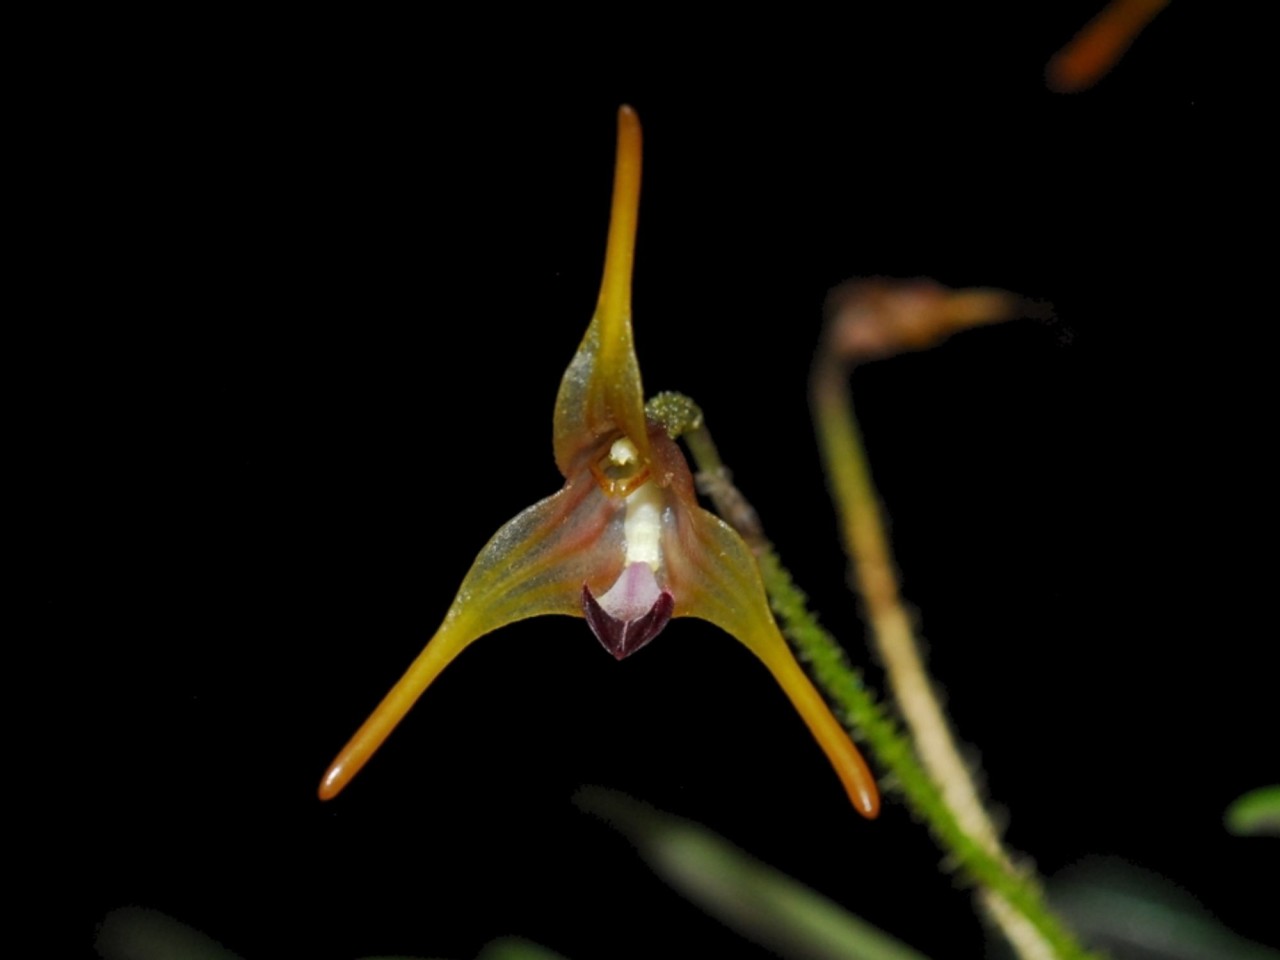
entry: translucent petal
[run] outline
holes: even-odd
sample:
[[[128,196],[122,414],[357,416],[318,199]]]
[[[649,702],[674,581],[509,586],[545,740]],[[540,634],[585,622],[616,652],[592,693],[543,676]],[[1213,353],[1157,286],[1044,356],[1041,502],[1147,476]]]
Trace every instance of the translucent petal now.
[[[557,398],[554,419],[554,443],[556,464],[566,478],[580,453],[611,431],[620,430],[635,444],[643,461],[649,456],[641,380],[634,348],[631,321],[631,288],[641,171],[641,129],[635,111],[625,106],[619,110],[615,176],[604,273],[596,310],[584,337],[563,378]]]
[[[474,640],[511,622],[544,614],[582,616],[581,599],[584,584],[599,592],[607,590],[621,572],[624,551],[621,545],[624,512],[621,502],[603,493],[585,470],[577,482],[570,481],[560,492],[530,507],[503,526],[480,552],[435,636],[340,753],[323,778],[319,792],[322,799],[334,797],[355,776],[439,673]]]
[[[664,533],[663,554],[667,564],[667,587],[677,599],[674,616],[691,616],[714,623],[746,645],[768,668],[826,754],[857,810],[869,818],[878,815],[879,792],[865,760],[795,659],[773,619],[755,560],[742,538],[724,522],[695,504],[686,466],[682,473],[671,465],[671,456],[680,457],[679,451],[656,438],[654,472],[670,475],[672,493],[683,509],[673,510]]]

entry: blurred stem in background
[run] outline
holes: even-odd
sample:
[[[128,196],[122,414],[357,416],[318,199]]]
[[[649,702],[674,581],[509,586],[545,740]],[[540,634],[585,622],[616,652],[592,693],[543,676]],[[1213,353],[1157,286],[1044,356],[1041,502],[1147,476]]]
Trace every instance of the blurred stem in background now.
[[[854,586],[861,597],[876,648],[920,760],[964,834],[994,860],[1005,874],[1022,877],[1036,906],[1031,916],[1020,910],[997,888],[981,882],[977,898],[1022,958],[1048,958],[1078,947],[1074,944],[1053,945],[1063,934],[1032,919],[1044,906],[1031,870],[1017,870],[980,798],[975,782],[960,752],[925,667],[899,587],[880,504],[871,476],[848,385],[848,370],[863,362],[936,345],[954,332],[973,326],[1006,320],[1018,315],[1021,299],[1003,291],[984,289],[950,291],[928,280],[905,283],[870,281],[849,283],[834,290],[828,300],[828,322],[811,381],[811,401],[826,472],[839,517],[844,546],[853,563]]]

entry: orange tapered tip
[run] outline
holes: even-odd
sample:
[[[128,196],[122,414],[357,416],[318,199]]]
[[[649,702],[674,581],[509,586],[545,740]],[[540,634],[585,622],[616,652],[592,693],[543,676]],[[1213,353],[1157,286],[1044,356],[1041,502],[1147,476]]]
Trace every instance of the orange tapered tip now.
[[[859,790],[856,795],[851,793],[851,799],[858,812],[868,819],[877,819],[881,807],[879,791],[874,786],[869,789]]]
[[[319,800],[326,801],[336,797],[365,765],[396,725],[416,697],[416,692],[409,698],[398,697],[406,683],[402,679],[344,747],[330,765],[323,776],[318,789]],[[407,703],[396,702],[407,698]]]
[[[868,819],[875,819],[880,811],[881,804],[879,791],[872,774],[861,753],[846,737],[845,743],[836,745],[834,749],[830,749],[828,744],[823,744],[852,804],[859,814]]]
[[[1046,69],[1046,82],[1050,89],[1059,93],[1075,93],[1091,88],[1114,67],[1148,23],[1167,5],[1168,0],[1113,0],[1048,62]]]
[[[476,631],[474,619],[464,616],[451,619],[452,628],[442,627],[338,754],[325,773],[318,789],[318,796],[323,802],[337,796],[368,762],[434,679],[474,638],[487,630]]]
[[[343,789],[351,777],[344,775],[344,768],[336,761],[326,772],[318,788],[318,795],[320,800],[325,801],[332,799]]]
[[[864,817],[874,820],[880,809],[879,792],[873,775],[864,757],[787,648],[780,634],[776,634],[777,640],[762,658],[823,751],[845,790],[854,808]]]

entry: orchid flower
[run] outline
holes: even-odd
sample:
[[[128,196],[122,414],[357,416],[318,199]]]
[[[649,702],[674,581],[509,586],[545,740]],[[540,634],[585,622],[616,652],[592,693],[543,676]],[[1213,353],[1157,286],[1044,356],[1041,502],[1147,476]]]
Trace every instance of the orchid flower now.
[[[625,105],[619,112],[616,166],[604,274],[595,314],[561,382],[554,413],[554,457],[566,483],[560,491],[532,505],[502,527],[481,550],[436,634],[333,762],[321,781],[319,797],[331,799],[355,776],[439,673],[474,640],[508,623],[549,613],[583,617],[606,649],[621,660],[651,641],[673,617],[697,617],[721,627],[749,648],[771,672],[825,752],[859,813],[873,818],[880,808],[876,784],[863,758],[796,661],[772,617],[754,556],[741,537],[727,524],[698,505],[691,470],[666,429],[646,418],[630,318],[631,282],[641,169],[641,129],[635,112]]]

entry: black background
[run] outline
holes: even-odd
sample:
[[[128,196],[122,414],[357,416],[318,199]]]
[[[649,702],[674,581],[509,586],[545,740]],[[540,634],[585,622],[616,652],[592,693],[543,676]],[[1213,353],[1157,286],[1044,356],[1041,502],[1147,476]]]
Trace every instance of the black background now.
[[[766,672],[729,636],[680,620],[639,656],[616,665],[579,621],[541,618],[477,642],[436,685],[341,798],[322,806],[314,789],[328,761],[430,636],[475,553],[504,520],[560,485],[549,450],[554,391],[593,308],[604,244],[617,104],[633,103],[645,124],[646,152],[634,313],[645,390],[680,389],[700,400],[723,453],[794,573],[877,688],[817,463],[804,390],[826,290],[854,274],[1004,287],[1053,304],[1057,319],[995,327],[859,372],[853,388],[903,575],[951,714],[1018,849],[1050,875],[1092,854],[1113,854],[1169,876],[1242,933],[1273,942],[1274,842],[1226,836],[1220,812],[1241,791],[1276,780],[1267,568],[1249,550],[1269,537],[1262,330],[1271,311],[1256,249],[1244,239],[1262,191],[1215,60],[1211,14],[1175,3],[1096,91],[1063,98],[1043,88],[1043,62],[1093,11],[1083,2],[936,13],[924,8],[700,25],[645,12],[628,24],[543,16],[511,21],[81,24],[85,62],[62,49],[47,77],[60,102],[35,150],[49,161],[34,262],[51,269],[29,326],[22,424],[36,441],[37,641],[54,659],[31,684],[37,767],[51,785],[54,908],[74,878],[76,936],[119,904],[156,906],[208,932],[245,956],[470,955],[496,934],[519,933],[575,957],[765,955],[723,931],[652,878],[626,845],[569,803],[581,783],[610,785],[700,821],[935,957],[981,954],[982,927],[926,834],[891,796],[879,822],[862,821]]]

